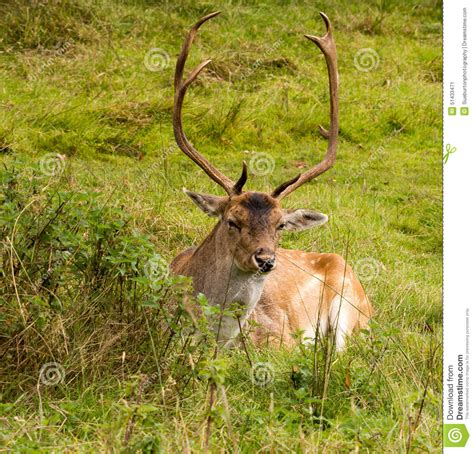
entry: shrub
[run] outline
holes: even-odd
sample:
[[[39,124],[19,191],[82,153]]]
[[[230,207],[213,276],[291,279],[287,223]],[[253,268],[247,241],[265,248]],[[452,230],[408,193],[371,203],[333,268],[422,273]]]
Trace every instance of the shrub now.
[[[99,374],[106,369],[134,373],[139,368],[146,373],[148,364],[154,371],[154,378],[163,380],[176,373],[182,376],[189,373],[187,353],[197,353],[193,339],[196,320],[189,317],[184,304],[190,289],[189,280],[170,275],[167,263],[147,236],[130,228],[129,216],[123,207],[114,207],[101,202],[98,193],[59,189],[65,187],[57,175],[46,181],[39,168],[30,168],[28,172],[19,172],[16,165],[1,171],[2,197],[0,223],[2,242],[2,302],[0,354],[5,361],[4,373],[12,378],[23,374],[23,387],[32,386],[38,381],[42,365],[53,362],[61,365],[68,381],[76,379],[79,374]],[[209,342],[196,341],[202,352]],[[182,385],[188,380],[174,380]],[[199,328],[205,331],[205,323]]]

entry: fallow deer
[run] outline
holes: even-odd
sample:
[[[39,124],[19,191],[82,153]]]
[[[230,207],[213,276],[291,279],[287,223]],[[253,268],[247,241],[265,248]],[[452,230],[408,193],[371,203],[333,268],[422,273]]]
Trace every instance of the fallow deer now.
[[[344,347],[346,337],[355,329],[365,327],[372,313],[371,305],[359,281],[351,268],[340,255],[328,253],[307,252],[277,248],[282,230],[299,231],[323,224],[328,220],[326,215],[305,209],[288,210],[281,207],[281,200],[301,186],[330,169],[335,162],[338,132],[338,79],[336,49],[331,23],[324,13],[320,13],[326,25],[326,34],[322,37],[304,35],[319,47],[324,55],[328,71],[330,96],[330,127],[328,131],[320,126],[320,132],[328,141],[327,152],[322,161],[307,171],[280,185],[270,194],[258,192],[244,192],[243,187],[247,179],[247,167],[244,161],[241,177],[235,183],[216,168],[196,150],[184,133],[181,116],[183,102],[187,89],[211,60],[207,60],[196,67],[183,82],[183,73],[186,60],[196,34],[201,25],[221,12],[214,12],[200,19],[189,31],[177,60],[174,82],[175,92],[173,118],[174,135],[180,149],[202,169],[210,178],[225,190],[227,196],[217,196],[184,191],[201,210],[219,220],[212,231],[198,247],[191,247],[177,256],[171,264],[173,273],[192,277],[195,293],[204,293],[211,305],[219,305],[223,310],[237,304],[241,310],[241,316],[223,315],[216,326],[218,340],[226,345],[232,345],[243,326],[251,319],[259,326],[251,335],[257,344],[269,339],[284,345],[291,345],[295,338],[294,334],[300,332],[305,338],[314,339],[332,331],[338,351]]]

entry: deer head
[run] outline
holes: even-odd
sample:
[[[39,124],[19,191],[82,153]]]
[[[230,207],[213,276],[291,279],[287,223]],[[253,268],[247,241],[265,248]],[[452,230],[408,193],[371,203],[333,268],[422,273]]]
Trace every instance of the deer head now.
[[[306,209],[288,210],[282,208],[280,202],[285,197],[307,182],[322,174],[333,166],[336,156],[338,129],[338,81],[336,48],[329,19],[324,13],[320,13],[325,23],[327,31],[324,37],[304,36],[316,44],[324,54],[328,70],[330,97],[330,127],[328,132],[320,125],[319,131],[328,141],[328,148],[325,156],[321,162],[305,172],[282,184],[269,194],[258,192],[244,192],[243,187],[247,179],[247,167],[244,161],[241,177],[235,183],[216,168],[194,148],[187,138],[183,130],[181,115],[183,102],[187,89],[211,60],[204,61],[191,72],[187,79],[183,81],[184,66],[196,33],[202,24],[221,13],[215,12],[200,19],[189,31],[177,60],[174,83],[175,90],[173,120],[173,125],[176,142],[183,152],[197,164],[208,176],[225,190],[228,196],[216,196],[183,190],[200,209],[210,216],[220,219],[213,233],[218,236],[222,254],[231,254],[235,264],[243,272],[270,272],[276,265],[275,253],[280,234],[284,230],[299,231],[325,223],[328,219],[326,215]]]

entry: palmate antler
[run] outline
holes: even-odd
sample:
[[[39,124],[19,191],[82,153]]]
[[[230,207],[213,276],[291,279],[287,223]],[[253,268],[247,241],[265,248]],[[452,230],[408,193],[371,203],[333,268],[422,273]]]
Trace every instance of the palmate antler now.
[[[242,174],[238,181],[235,183],[222,173],[197,151],[187,138],[183,130],[181,116],[182,106],[187,89],[192,82],[196,79],[199,74],[212,60],[207,60],[200,64],[192,71],[187,79],[183,83],[183,75],[185,63],[195,36],[200,26],[208,20],[221,13],[218,11],[205,16],[198,21],[190,30],[184,42],[177,61],[174,82],[175,92],[173,116],[173,126],[175,138],[178,145],[185,154],[189,157],[214,181],[218,184],[230,195],[240,194],[247,179],[247,167],[244,161]]]
[[[330,97],[330,127],[328,132],[321,126],[319,126],[320,133],[328,140],[328,146],[326,154],[324,158],[320,163],[289,181],[285,182],[273,191],[272,196],[281,199],[289,194],[307,182],[308,182],[330,169],[334,164],[336,158],[338,131],[339,131],[338,110],[338,86],[339,80],[337,68],[337,57],[335,41],[333,36],[331,23],[325,13],[319,12],[324,21],[328,32],[322,37],[307,35],[305,37],[316,44],[324,54],[328,70]]]
[[[196,67],[183,83],[183,75],[185,63],[195,36],[200,26],[208,20],[221,13],[218,11],[201,18],[189,31],[177,61],[174,82],[175,92],[173,116],[173,125],[175,138],[181,150],[197,164],[211,179],[217,183],[230,195],[240,194],[247,179],[247,167],[244,161],[241,177],[236,183],[223,174],[196,150],[187,138],[183,130],[181,115],[183,101],[188,87],[196,79],[199,74],[212,60],[207,60]],[[319,128],[322,135],[328,139],[328,148],[324,159],[314,167],[277,187],[271,195],[276,198],[281,199],[289,194],[307,182],[315,178],[330,169],[334,164],[336,157],[338,130],[338,79],[336,46],[333,36],[331,23],[326,15],[321,12],[320,14],[325,22],[327,31],[323,38],[309,35],[304,36],[314,42],[324,54],[328,70],[330,97],[330,127],[328,132],[321,125]]]

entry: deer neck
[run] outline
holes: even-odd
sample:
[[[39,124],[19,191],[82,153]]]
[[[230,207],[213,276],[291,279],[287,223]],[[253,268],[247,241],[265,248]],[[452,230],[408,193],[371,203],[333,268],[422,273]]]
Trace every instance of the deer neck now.
[[[226,247],[223,236],[225,227],[219,222],[205,240],[195,251],[190,261],[188,273],[193,279],[195,293],[203,293],[211,306],[218,306],[224,311],[233,313],[235,315],[224,315],[214,325],[215,330],[219,333],[219,340],[230,345],[232,341],[239,333],[239,325],[244,326],[246,321],[255,308],[262,294],[267,275],[262,273],[244,272],[236,266],[232,253],[226,252]]]

